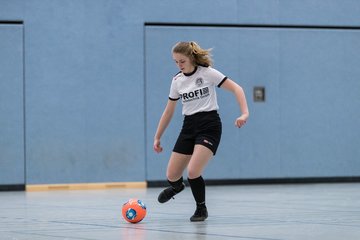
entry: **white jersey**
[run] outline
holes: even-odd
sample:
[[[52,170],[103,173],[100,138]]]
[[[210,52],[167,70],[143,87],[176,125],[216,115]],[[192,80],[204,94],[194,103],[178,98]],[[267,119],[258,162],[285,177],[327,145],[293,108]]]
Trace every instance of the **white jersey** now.
[[[197,66],[193,73],[189,74],[179,73],[173,78],[170,90],[169,99],[175,101],[181,98],[183,106],[182,111],[182,115],[190,115],[194,114],[198,112],[203,112],[215,110],[219,110],[215,88],[215,86],[220,87],[221,85],[227,78],[226,76],[217,70],[211,67],[207,67]]]

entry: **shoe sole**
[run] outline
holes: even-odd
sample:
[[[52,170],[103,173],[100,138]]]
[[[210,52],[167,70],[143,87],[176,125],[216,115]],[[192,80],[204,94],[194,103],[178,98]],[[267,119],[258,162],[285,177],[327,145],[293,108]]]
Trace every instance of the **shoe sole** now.
[[[189,220],[192,222],[201,222],[206,220],[207,218],[208,217],[204,218],[192,219]]]

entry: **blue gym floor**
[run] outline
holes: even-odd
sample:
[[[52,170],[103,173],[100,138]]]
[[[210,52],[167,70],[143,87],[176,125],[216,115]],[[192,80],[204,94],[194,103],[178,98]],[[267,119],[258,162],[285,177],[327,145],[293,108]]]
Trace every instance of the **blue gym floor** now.
[[[44,239],[49,240],[100,240],[123,239],[140,240],[145,239],[158,240],[195,239],[199,240],[212,239],[289,240],[319,239],[324,240],[360,240],[360,183],[345,183],[340,184],[249,185],[229,186],[208,186],[207,191],[207,202],[209,217],[205,222],[195,223],[190,222],[189,218],[194,211],[194,204],[190,189],[186,188],[176,199],[164,204],[159,204],[156,199],[161,188],[67,191],[27,192],[0,192],[0,240]],[[146,218],[138,224],[131,224],[124,221],[121,215],[122,204],[132,197],[142,198],[148,209]]]

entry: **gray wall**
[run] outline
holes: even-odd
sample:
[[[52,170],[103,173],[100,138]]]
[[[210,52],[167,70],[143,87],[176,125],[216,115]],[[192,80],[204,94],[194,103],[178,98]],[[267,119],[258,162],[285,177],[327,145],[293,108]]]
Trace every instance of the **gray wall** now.
[[[216,179],[311,177],[360,176],[359,151],[360,83],[359,77],[360,35],[359,29],[277,28],[278,25],[325,26],[360,26],[360,3],[356,1],[185,1],[152,1],[48,0],[8,1],[0,0],[0,63],[8,63],[9,67],[1,64],[0,115],[0,168],[0,184],[25,184],[164,180],[167,160],[181,124],[180,103],[177,114],[163,139],[166,150],[161,156],[152,152],[152,139],[157,123],[167,99],[171,76],[177,71],[170,54],[171,45],[180,40],[197,40],[202,46],[214,48],[215,67],[244,87],[248,98],[251,115],[248,125],[239,131],[232,126],[238,110],[232,95],[219,88],[218,93],[224,127],[223,137],[218,154],[205,173],[207,178]],[[217,27],[144,26],[144,22],[221,24]],[[251,90],[255,86],[266,86],[266,103],[253,103]],[[20,20],[23,24],[9,24],[4,21]],[[3,169],[16,169],[16,177]],[[261,28],[256,25],[272,25],[274,28]],[[226,27],[227,24],[239,24],[235,27]],[[246,24],[254,27],[241,27]]]

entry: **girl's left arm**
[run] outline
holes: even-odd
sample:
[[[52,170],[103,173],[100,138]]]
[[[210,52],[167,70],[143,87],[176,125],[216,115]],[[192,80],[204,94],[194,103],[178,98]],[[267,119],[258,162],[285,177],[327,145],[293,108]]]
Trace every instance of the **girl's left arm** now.
[[[249,116],[249,113],[246,99],[244,91],[242,87],[232,80],[228,78],[228,79],[225,80],[221,86],[221,88],[223,88],[227,90],[232,92],[235,96],[240,107],[240,108],[242,115],[236,119],[235,124],[236,126],[240,128],[241,127],[245,124]]]

